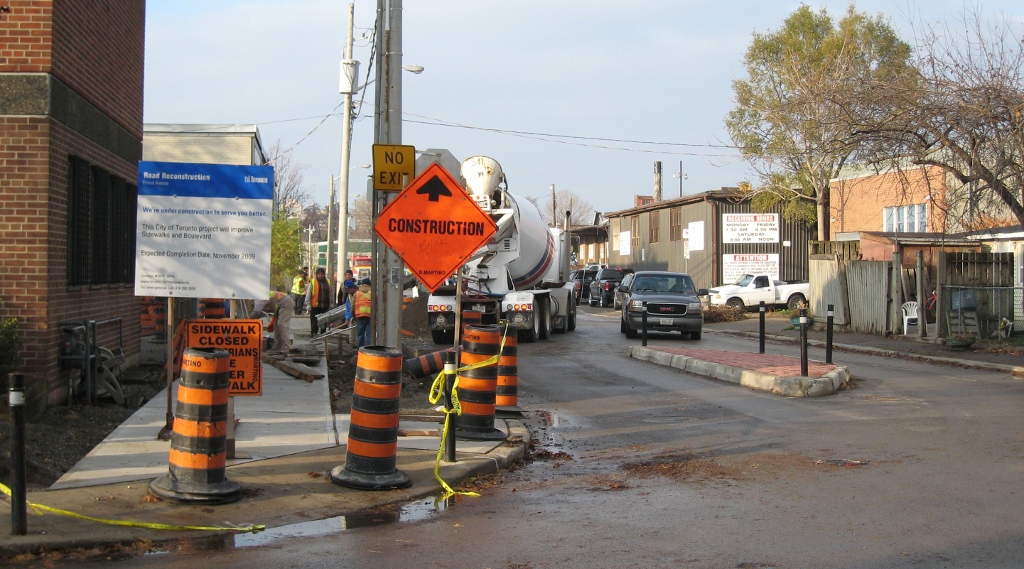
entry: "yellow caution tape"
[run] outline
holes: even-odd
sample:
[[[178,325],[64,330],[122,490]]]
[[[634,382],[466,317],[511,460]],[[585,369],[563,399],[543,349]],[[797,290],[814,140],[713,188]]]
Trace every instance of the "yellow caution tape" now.
[[[198,526],[126,521],[99,518],[48,506],[29,502],[27,505],[32,508],[38,516],[45,512],[61,515],[73,518],[97,522],[109,525],[144,528],[158,530],[185,531],[226,531],[251,532],[256,533],[266,529],[266,525],[226,526]],[[12,493],[10,488],[0,483],[0,492],[10,497]]]
[[[443,501],[455,495],[461,495],[473,497],[479,497],[480,493],[472,492],[458,492],[452,489],[440,476],[440,464],[443,458],[444,442],[447,438],[450,424],[450,418],[454,414],[461,416],[462,412],[457,393],[458,383],[457,374],[452,386],[452,410],[444,409],[445,417],[441,434],[439,450],[436,456],[434,471],[434,475],[444,491],[438,500]],[[505,327],[500,344],[498,354],[492,357],[477,363],[458,368],[453,373],[495,365],[500,361],[501,352],[503,351],[509,329],[508,323],[504,321]],[[443,396],[449,372],[442,370],[436,377],[428,393],[428,401],[432,404],[437,404]]]

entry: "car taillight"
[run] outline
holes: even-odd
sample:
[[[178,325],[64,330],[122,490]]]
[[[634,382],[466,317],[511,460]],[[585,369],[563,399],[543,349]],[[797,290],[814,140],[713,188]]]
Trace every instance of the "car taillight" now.
[[[611,283],[607,282],[603,284],[605,285],[604,286],[605,290],[611,290],[612,286],[611,287]]]

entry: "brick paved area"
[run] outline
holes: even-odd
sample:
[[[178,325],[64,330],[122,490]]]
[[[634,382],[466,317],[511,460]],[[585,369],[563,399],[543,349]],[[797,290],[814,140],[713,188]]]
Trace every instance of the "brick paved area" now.
[[[725,351],[665,346],[649,345],[648,348],[668,353],[690,357],[700,360],[727,365],[742,369],[751,370],[779,377],[796,377],[801,376],[800,359],[789,356],[730,351]],[[836,365],[808,360],[808,377],[820,377],[836,369]]]

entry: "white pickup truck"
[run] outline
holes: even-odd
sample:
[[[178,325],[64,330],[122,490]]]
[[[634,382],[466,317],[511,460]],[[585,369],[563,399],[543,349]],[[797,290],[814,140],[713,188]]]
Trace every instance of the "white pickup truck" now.
[[[766,274],[745,274],[733,284],[709,289],[710,301],[712,305],[726,305],[738,308],[758,306],[760,301],[764,301],[766,305],[785,305],[790,308],[796,308],[806,302],[809,292],[809,283],[791,283],[774,280]]]

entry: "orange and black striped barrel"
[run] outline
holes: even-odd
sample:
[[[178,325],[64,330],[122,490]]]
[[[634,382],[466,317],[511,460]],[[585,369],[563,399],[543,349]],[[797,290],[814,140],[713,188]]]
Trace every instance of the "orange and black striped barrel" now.
[[[494,325],[478,326],[471,325],[464,329],[458,376],[458,386],[457,393],[462,412],[455,417],[456,432],[458,437],[475,439],[500,440],[505,438],[505,434],[495,428],[495,407],[497,380],[497,362],[481,365],[499,355],[501,335],[500,328]]]
[[[223,319],[227,317],[226,300],[222,299],[205,298],[200,300],[200,318],[211,319]]]
[[[345,464],[332,470],[331,476],[333,481],[341,485],[355,488],[379,490],[402,488],[411,485],[411,478],[397,470],[397,443],[403,359],[400,351],[382,346],[364,346],[358,352]]]
[[[405,359],[403,366],[404,371],[414,377],[418,378],[438,374],[443,368],[443,361],[442,354],[445,352],[455,352],[454,348],[447,349],[425,354],[417,357]]]
[[[225,477],[226,458],[227,411],[229,392],[229,354],[226,350],[189,348],[185,351],[182,361],[182,377],[178,388],[169,461],[169,474],[150,483],[150,489],[155,495],[185,501],[200,501],[210,503],[224,503],[236,500],[242,495],[240,487]]]
[[[484,313],[480,311],[468,310],[462,311],[462,332],[465,333],[465,329],[469,326],[481,326]]]
[[[507,329],[497,366],[496,407],[518,407],[518,376],[517,353],[517,334],[515,329]]]
[[[167,321],[166,304],[166,300],[162,298],[152,297],[142,297],[140,308],[140,335],[152,335],[165,333]]]

